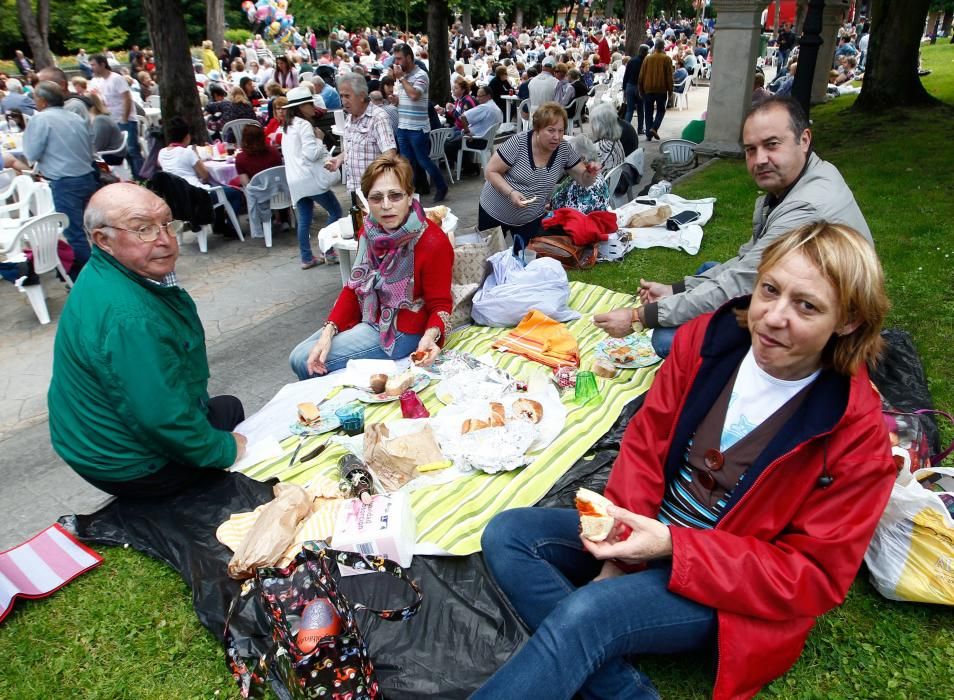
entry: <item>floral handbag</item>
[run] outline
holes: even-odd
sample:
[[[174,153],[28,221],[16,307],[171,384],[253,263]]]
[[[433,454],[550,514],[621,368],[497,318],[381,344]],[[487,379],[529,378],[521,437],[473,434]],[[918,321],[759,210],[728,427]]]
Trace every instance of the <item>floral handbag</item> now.
[[[308,542],[292,563],[284,568],[258,568],[253,579],[245,582],[232,604],[225,624],[226,662],[239,685],[242,698],[261,698],[264,693],[264,685],[270,671],[281,680],[293,698],[329,698],[346,697],[350,700],[370,700],[382,696],[366,646],[355,618],[355,610],[366,610],[386,620],[405,621],[414,615],[422,605],[423,595],[418,585],[409,578],[398,564],[382,557],[366,557],[360,554],[329,549],[319,542]],[[415,592],[415,599],[408,607],[392,610],[376,610],[349,601],[338,587],[338,564],[360,570],[387,573],[404,581]],[[240,603],[246,600],[255,592],[271,623],[273,644],[270,650],[258,659],[243,656],[230,630],[230,622]]]

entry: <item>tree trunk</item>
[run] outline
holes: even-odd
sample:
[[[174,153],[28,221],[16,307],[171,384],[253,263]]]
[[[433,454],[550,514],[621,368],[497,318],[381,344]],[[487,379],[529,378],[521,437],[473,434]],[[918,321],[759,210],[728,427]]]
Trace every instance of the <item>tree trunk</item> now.
[[[16,0],[18,18],[20,23],[21,29],[30,49],[34,66],[37,71],[43,68],[54,65],[54,59],[50,50],[48,38],[50,9],[48,0],[38,0],[37,13],[33,12],[31,0]]]
[[[615,3],[614,0],[607,0],[605,7],[605,15],[608,19],[614,17],[613,12]]]
[[[626,34],[624,50],[626,55],[633,57],[637,55],[639,45],[643,42],[645,35],[645,21],[649,0],[626,0],[625,5],[624,23]]]
[[[523,27],[524,9],[518,6],[515,11],[515,17],[514,22],[517,28],[519,29]]]
[[[449,77],[450,67],[448,37],[449,10],[448,5],[444,0],[428,0],[427,33],[429,41],[428,46],[430,72],[429,98],[439,104],[444,104],[451,101],[450,81]]]
[[[465,36],[469,38],[472,34],[472,15],[471,10],[468,6],[462,9],[461,18],[462,31]]]
[[[796,6],[796,19],[793,31],[798,38],[803,33],[803,27],[808,8],[808,4],[807,0],[798,0]]]
[[[208,142],[208,135],[195,82],[189,41],[182,6],[179,0],[142,0],[151,43],[155,52],[161,100],[161,110],[166,117],[164,123],[168,129],[169,115],[179,115],[191,126],[192,141],[200,146]]]
[[[918,58],[921,36],[930,0],[910,0],[904,3],[891,2],[891,0],[872,0],[870,41],[862,90],[852,108],[861,112],[878,113],[888,108],[899,107],[904,108],[919,105],[932,105],[938,102],[923,87],[918,74]]]
[[[217,55],[225,46],[224,38],[225,24],[225,19],[224,0],[206,0],[206,26],[208,39],[212,41],[213,45],[213,49]]]
[[[945,11],[944,16],[942,22],[942,31],[945,36],[950,36],[950,32],[952,24],[952,20],[954,20],[954,10],[950,10]]]

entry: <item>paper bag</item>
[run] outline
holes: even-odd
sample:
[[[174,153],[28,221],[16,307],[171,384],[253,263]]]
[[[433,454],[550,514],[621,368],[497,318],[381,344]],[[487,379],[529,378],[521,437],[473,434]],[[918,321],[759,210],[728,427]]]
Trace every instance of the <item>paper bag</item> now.
[[[417,466],[443,461],[445,458],[440,450],[430,425],[417,432],[392,438],[386,424],[371,424],[365,426],[364,457],[365,462],[386,491],[390,493],[397,490],[417,476],[414,471]]]
[[[311,513],[313,497],[301,487],[294,484],[279,483],[274,486],[275,499],[263,507],[254,525],[239,545],[228,565],[228,576],[237,579],[249,578],[257,567],[274,566],[293,542],[298,524]]]
[[[649,228],[666,222],[672,215],[672,211],[669,205],[664,204],[656,207],[640,211],[632,215],[623,228]]]

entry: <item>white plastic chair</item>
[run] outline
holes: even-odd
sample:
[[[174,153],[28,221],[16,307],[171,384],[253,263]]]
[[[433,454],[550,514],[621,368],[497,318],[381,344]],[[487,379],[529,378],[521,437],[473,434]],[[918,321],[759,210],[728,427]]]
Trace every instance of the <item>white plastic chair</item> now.
[[[241,144],[241,137],[242,131],[246,125],[253,125],[260,126],[260,124],[257,120],[251,119],[237,119],[227,122],[222,128],[223,139],[229,132],[233,134],[234,143],[240,146]]]
[[[68,217],[62,214],[53,213],[31,219],[19,229],[15,243],[16,247],[22,247],[22,241],[29,243],[33,258],[33,268],[37,277],[57,269],[68,287],[72,287],[72,283],[58,256],[57,243],[68,224]],[[46,303],[46,297],[41,278],[39,284],[24,286],[25,277],[15,283],[18,290],[26,295],[41,325],[50,324],[50,318]]]
[[[28,200],[30,195],[38,184],[29,175],[17,175],[6,190],[0,194],[0,198],[5,202],[0,208],[0,219],[25,219],[29,217]]]
[[[146,98],[146,105],[151,108],[161,109],[161,101],[159,95],[151,95]]]
[[[108,155],[112,155],[125,157],[128,138],[128,133],[124,131],[121,131],[122,141],[121,145],[115,149],[96,152],[96,157],[105,162],[104,156]],[[110,170],[114,173],[123,181],[128,181],[132,179],[130,171],[125,160],[121,163],[116,165],[109,165]]]
[[[314,76],[314,72],[309,72],[307,71],[299,74],[299,83],[310,82]]]
[[[668,163],[677,165],[689,163],[694,160],[696,143],[682,139],[673,139],[660,142],[660,152],[666,155]]]
[[[455,182],[449,160],[446,155],[445,146],[447,141],[454,133],[454,128],[444,128],[431,130],[429,134],[430,144],[430,149],[429,158],[437,163],[439,168],[442,159],[445,165],[450,183]],[[458,180],[460,179],[458,174]]]
[[[625,163],[620,163],[605,174],[604,181],[607,183],[609,195],[609,203],[611,208],[615,208],[614,195],[617,186],[622,173],[622,169]]]
[[[589,95],[584,95],[572,101],[570,107],[573,112],[573,116],[569,119],[567,135],[573,135],[574,124],[582,131],[583,127],[583,118],[586,105],[589,99]]]
[[[259,172],[249,181],[249,186],[259,186],[264,182],[276,179],[284,183],[280,191],[273,195],[269,202],[271,211],[290,209],[293,225],[294,223],[294,208],[287,186],[284,166],[277,166]],[[266,248],[272,248],[272,219],[270,214],[262,224]],[[253,216],[250,210],[249,216]]]
[[[458,182],[461,178],[461,172],[464,152],[475,153],[480,160],[482,169],[484,173],[491,157],[493,154],[494,142],[499,126],[495,125],[486,135],[486,146],[481,149],[471,148],[467,146],[468,142],[466,138],[462,140],[461,147],[458,152],[456,166]]]
[[[475,66],[472,64],[463,64],[463,69],[466,76],[468,80],[472,80],[474,76],[475,70]]]
[[[691,76],[687,76],[684,80],[674,84],[673,89],[675,104],[675,108],[680,111],[684,109],[688,111],[688,96],[691,86]]]

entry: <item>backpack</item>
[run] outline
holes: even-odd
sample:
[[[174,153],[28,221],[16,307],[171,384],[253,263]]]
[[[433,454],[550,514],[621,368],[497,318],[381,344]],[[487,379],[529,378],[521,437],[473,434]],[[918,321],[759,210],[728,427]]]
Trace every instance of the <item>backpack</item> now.
[[[597,244],[589,244],[581,246],[574,243],[572,237],[567,235],[545,235],[532,238],[526,249],[535,252],[538,257],[548,257],[553,258],[560,262],[566,270],[583,270],[593,268],[597,262],[598,248]]]

